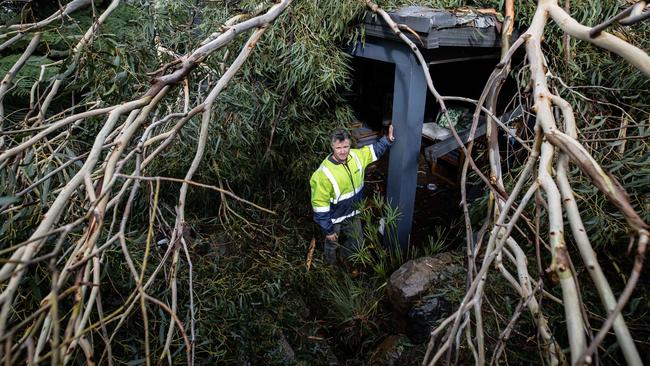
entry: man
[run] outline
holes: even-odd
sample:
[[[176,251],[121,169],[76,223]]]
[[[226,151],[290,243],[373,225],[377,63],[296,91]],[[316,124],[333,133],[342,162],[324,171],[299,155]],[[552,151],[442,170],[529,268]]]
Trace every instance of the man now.
[[[341,243],[341,258],[346,259],[353,249],[358,247],[363,235],[359,216],[358,205],[362,198],[365,168],[371,163],[377,160],[391,145],[394,140],[392,124],[387,135],[370,146],[365,146],[359,149],[351,149],[351,136],[345,129],[336,129],[331,136],[331,144],[332,152],[312,175],[310,180],[311,192],[311,201],[314,214],[314,219],[321,229],[325,236],[325,260],[331,264],[335,264],[337,260],[337,249]]]

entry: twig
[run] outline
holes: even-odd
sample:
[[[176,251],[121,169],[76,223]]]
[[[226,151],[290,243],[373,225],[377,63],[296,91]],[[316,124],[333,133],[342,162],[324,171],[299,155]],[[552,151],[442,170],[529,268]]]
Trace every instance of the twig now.
[[[618,21],[622,25],[630,25],[636,22],[644,20],[646,17],[650,16],[650,12],[641,13],[645,7],[645,1],[639,1],[621,12],[613,17],[593,27],[589,33],[589,36],[592,38],[598,37],[603,31],[613,24]]]

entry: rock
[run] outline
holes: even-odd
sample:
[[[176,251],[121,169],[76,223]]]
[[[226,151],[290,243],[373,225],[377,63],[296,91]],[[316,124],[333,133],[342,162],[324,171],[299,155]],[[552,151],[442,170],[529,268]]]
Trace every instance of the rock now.
[[[432,294],[424,297],[416,302],[409,311],[407,315],[408,320],[407,325],[407,332],[415,344],[425,343],[428,339],[433,325],[451,310],[451,303],[441,294]]]
[[[407,314],[410,310],[415,302],[429,293],[431,289],[436,287],[448,279],[455,273],[463,269],[458,266],[453,264],[453,256],[448,253],[441,253],[431,257],[423,257],[408,261],[392,274],[389,281],[388,290],[388,294],[393,307],[402,314]]]
[[[405,347],[410,343],[407,337],[404,335],[398,334],[400,335],[390,335],[382,341],[382,342],[373,353],[370,360],[370,365],[377,366],[381,365],[384,366],[392,366],[401,364],[399,361]]]

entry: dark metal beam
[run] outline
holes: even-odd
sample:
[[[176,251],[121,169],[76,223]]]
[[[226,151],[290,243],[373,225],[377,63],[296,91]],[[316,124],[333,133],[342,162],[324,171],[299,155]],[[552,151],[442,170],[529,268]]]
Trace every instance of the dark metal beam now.
[[[351,55],[395,64],[395,75],[393,95],[392,118],[396,140],[390,152],[387,194],[387,198],[392,207],[398,208],[400,214],[396,230],[388,231],[387,238],[397,238],[402,249],[408,249],[413,218],[421,138],[427,93],[426,80],[422,69],[412,52],[379,18],[369,15],[364,22],[367,37],[364,42],[356,42],[348,51]],[[482,59],[495,57],[491,48],[499,46],[500,37],[496,29],[497,21],[493,16],[480,15],[471,22],[466,21],[465,16],[447,11],[415,7],[409,7],[390,14],[399,23],[408,25],[409,29],[418,32],[417,36],[404,32],[421,48],[430,50],[442,47],[450,47],[442,52],[427,55],[429,65]],[[483,54],[472,56],[462,52],[463,48],[484,48]],[[457,148],[451,140],[433,154],[438,155],[445,151]],[[444,59],[435,60],[433,56],[444,56]]]
[[[387,199],[391,206],[398,209],[400,214],[397,224],[396,232],[387,231],[386,238],[397,238],[400,247],[404,250],[408,249],[412,223],[417,179],[418,161],[420,150],[422,125],[424,117],[427,89],[425,76],[417,60],[410,49],[405,45],[391,41],[376,39],[366,39],[365,43],[358,43],[348,52],[352,55],[395,64],[395,77],[393,95],[393,103],[392,118],[396,140],[391,149],[390,156],[387,189]]]
[[[400,43],[377,39],[366,39],[366,42],[357,42],[349,49],[349,53],[354,56],[387,62],[397,64],[410,64],[411,54],[411,50],[406,46]]]
[[[387,192],[389,201],[392,207],[397,207],[401,216],[398,221],[396,234],[402,249],[406,250],[409,244],[412,225],[417,180],[418,162],[420,150],[422,126],[424,117],[427,89],[425,76],[416,58],[409,52],[409,63],[396,64],[394,89],[392,118],[396,140],[391,149],[390,155]]]
[[[500,56],[497,54],[490,54],[486,55],[474,56],[458,58],[445,59],[430,61],[427,63],[429,66],[433,65],[450,63],[470,61],[478,60],[483,59],[493,59],[498,60]]]

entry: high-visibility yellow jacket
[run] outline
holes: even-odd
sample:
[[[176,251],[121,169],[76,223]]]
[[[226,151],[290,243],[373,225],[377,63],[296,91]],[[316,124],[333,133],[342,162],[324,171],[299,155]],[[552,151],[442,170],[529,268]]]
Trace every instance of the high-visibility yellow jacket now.
[[[311,194],[314,221],[318,224],[325,235],[334,233],[333,225],[343,221],[358,214],[357,207],[363,196],[364,178],[365,168],[371,163],[377,160],[391,145],[386,136],[382,138],[373,144],[359,149],[351,149],[346,162],[342,163],[336,161],[331,154],[322,162],[320,166],[312,175],[310,180]]]

